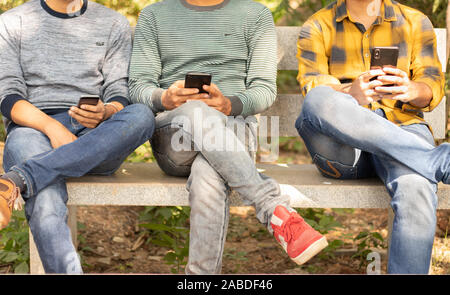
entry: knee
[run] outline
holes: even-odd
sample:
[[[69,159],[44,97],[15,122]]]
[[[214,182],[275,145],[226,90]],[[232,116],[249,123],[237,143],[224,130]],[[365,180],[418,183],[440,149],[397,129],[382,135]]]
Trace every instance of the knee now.
[[[60,201],[56,201],[55,198],[47,197],[41,193],[36,197],[42,199],[36,202],[35,202],[30,214],[29,219],[29,223],[33,230],[37,230],[42,234],[40,235],[50,234],[54,229],[58,227],[58,224],[65,224],[68,214],[68,210],[64,203]]]
[[[155,118],[153,113],[149,107],[143,104],[132,104],[123,109],[122,111],[125,111],[126,114],[130,116],[130,121],[132,125],[135,129],[144,131],[148,133],[150,138],[153,133],[155,128]]]
[[[434,223],[437,204],[437,197],[436,193],[437,189],[436,184],[434,184],[425,178],[417,174],[411,174],[407,175],[403,175],[386,185],[392,197],[391,205],[395,213],[399,214],[400,218],[405,218],[409,217],[413,218],[415,222]]]
[[[203,101],[193,100],[186,103],[179,107],[179,109],[181,116],[185,116],[190,122],[192,126],[198,125],[203,126],[203,122],[208,121],[217,121],[221,122],[225,124],[226,120],[226,116],[222,113],[204,103]]]
[[[209,207],[215,204],[218,206],[222,205],[226,202],[227,190],[228,190],[223,179],[206,160],[199,161],[198,159],[193,162],[190,175],[187,184],[187,189],[190,193],[190,203],[203,204]]]
[[[305,98],[302,109],[302,115],[310,114],[314,115],[318,114],[322,114],[327,105],[333,103],[334,90],[330,87],[326,86],[318,86],[309,91]]]

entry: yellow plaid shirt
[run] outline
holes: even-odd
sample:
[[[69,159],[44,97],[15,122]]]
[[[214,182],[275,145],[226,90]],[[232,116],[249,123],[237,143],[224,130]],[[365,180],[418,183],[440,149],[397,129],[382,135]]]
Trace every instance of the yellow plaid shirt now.
[[[417,10],[400,4],[392,0],[384,0],[379,15],[373,25],[366,31],[363,25],[353,21],[348,11],[344,0],[338,0],[317,12],[306,21],[302,27],[297,45],[298,49],[297,57],[299,61],[298,79],[303,95],[318,85],[347,83],[351,82],[364,72],[370,70],[371,48],[378,46],[399,46],[399,55],[397,67],[409,74],[410,80],[425,83],[432,89],[433,97],[429,105],[424,108],[419,108],[407,103],[402,103],[396,100],[384,99],[366,106],[373,110],[382,108],[388,120],[398,125],[407,125],[417,123],[424,123],[422,111],[430,111],[438,105],[443,97],[445,80],[436,49],[436,37],[431,23],[425,15]]]

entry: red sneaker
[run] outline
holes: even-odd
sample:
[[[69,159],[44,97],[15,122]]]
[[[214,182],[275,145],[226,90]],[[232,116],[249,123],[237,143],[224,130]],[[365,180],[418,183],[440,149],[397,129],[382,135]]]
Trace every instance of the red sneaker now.
[[[325,248],[328,244],[325,236],[322,235],[305,222],[295,210],[289,211],[286,207],[279,205],[275,209],[271,219],[271,225],[276,239],[294,262],[300,265],[306,262]]]

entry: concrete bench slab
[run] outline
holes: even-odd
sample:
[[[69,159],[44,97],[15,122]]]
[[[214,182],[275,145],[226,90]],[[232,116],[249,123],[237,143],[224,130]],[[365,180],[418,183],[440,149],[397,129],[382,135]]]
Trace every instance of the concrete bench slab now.
[[[188,193],[186,189],[186,178],[168,176],[160,169],[156,163],[126,163],[112,176],[107,177],[101,176],[88,176],[68,180],[69,205],[83,205],[154,206],[189,206]],[[291,196],[291,206],[296,207],[321,208],[388,208],[390,198],[383,184],[376,178],[360,180],[339,180],[322,177],[314,165],[259,164],[257,166],[260,172],[275,179],[280,185],[283,192]],[[440,184],[438,193],[439,197],[439,208],[446,209],[450,208],[450,185]],[[239,195],[233,193],[231,205],[236,206],[244,205]]]

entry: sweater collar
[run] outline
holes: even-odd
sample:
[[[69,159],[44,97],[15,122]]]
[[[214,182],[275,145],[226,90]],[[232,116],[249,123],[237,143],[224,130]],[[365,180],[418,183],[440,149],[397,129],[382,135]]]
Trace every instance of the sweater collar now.
[[[54,10],[48,6],[45,0],[41,0],[41,5],[43,9],[51,15],[59,18],[66,19],[74,18],[84,14],[87,9],[88,5],[88,0],[83,0],[83,4],[80,10],[73,12],[64,13],[58,12]]]

